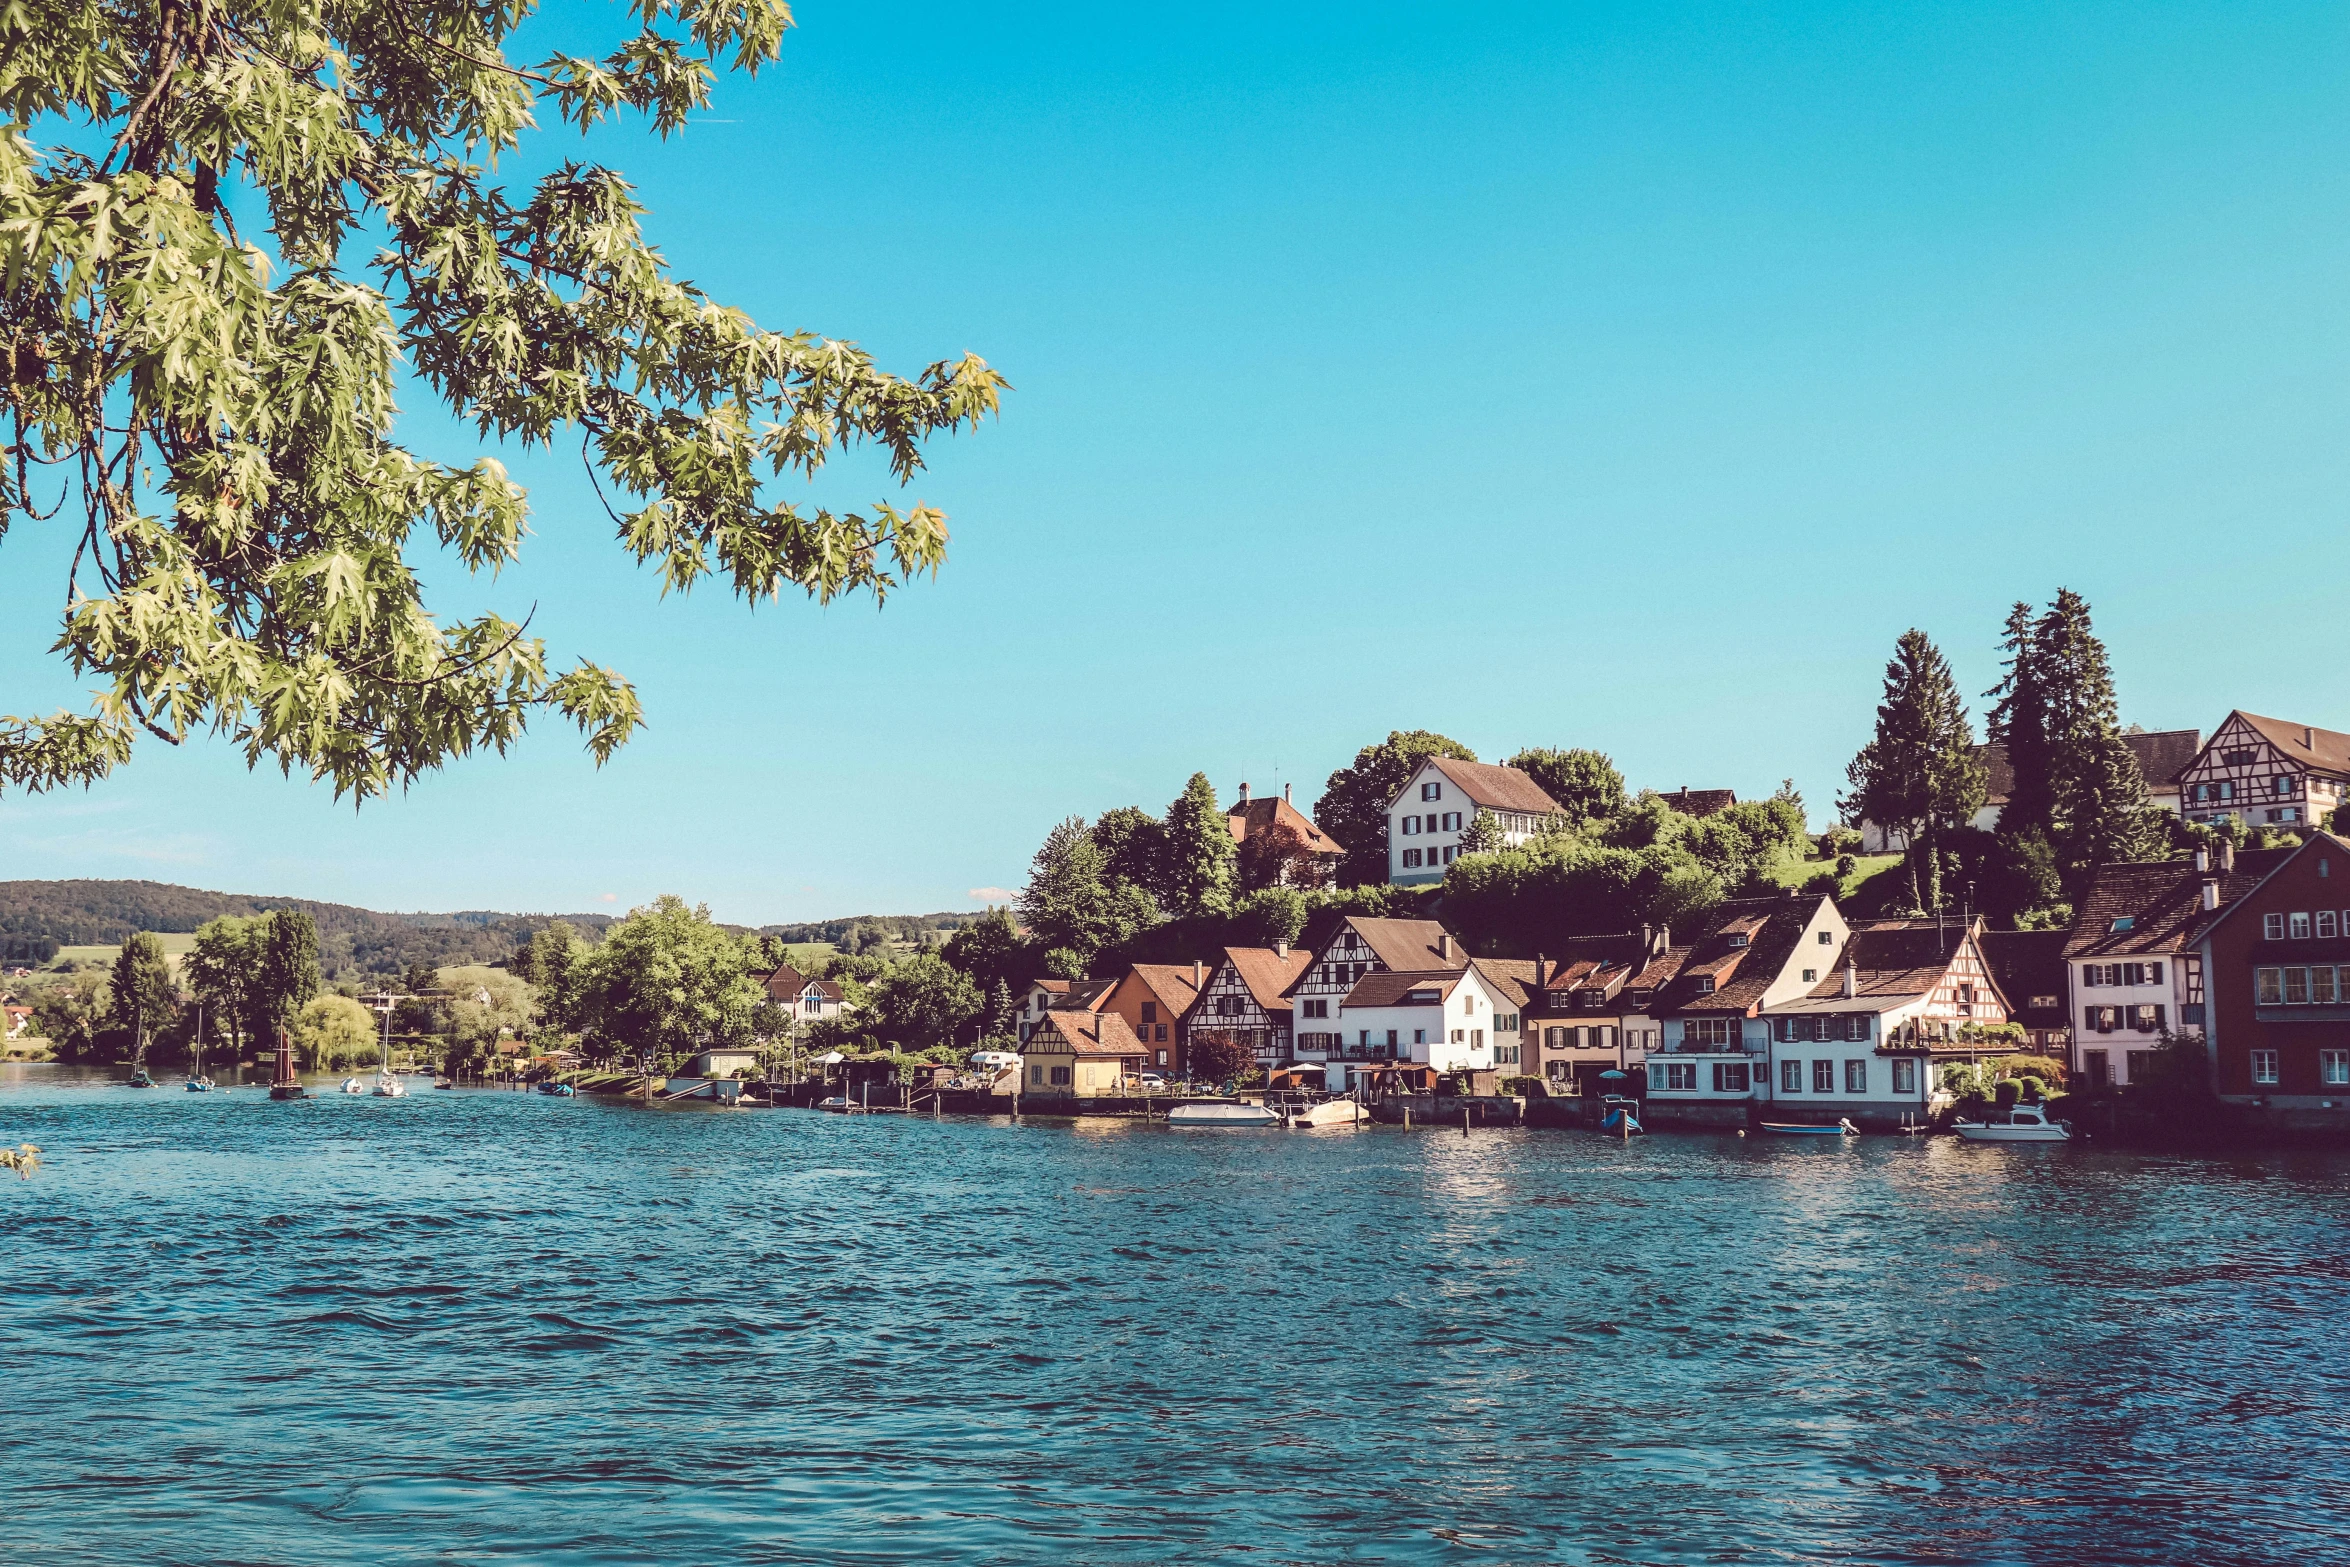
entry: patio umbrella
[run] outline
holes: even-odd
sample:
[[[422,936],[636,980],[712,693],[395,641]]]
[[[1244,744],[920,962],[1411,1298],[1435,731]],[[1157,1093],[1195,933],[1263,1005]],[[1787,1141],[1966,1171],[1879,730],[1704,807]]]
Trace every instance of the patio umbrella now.
[[[1610,1069],[1598,1075],[1603,1080],[1613,1079],[1620,1080],[1625,1079],[1627,1074],[1621,1070]]]

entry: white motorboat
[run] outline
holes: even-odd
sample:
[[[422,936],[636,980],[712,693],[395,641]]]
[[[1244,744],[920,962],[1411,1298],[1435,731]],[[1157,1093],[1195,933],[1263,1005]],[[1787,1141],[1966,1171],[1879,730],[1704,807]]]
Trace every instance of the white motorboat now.
[[[1168,1125],[1175,1126],[1232,1127],[1259,1127],[1277,1125],[1281,1119],[1276,1112],[1260,1104],[1225,1102],[1181,1104],[1171,1107],[1167,1114]]]
[[[347,1095],[362,1095],[366,1093],[366,1087],[355,1077],[346,1080],[342,1083],[340,1091]]]
[[[1293,1128],[1312,1128],[1358,1124],[1367,1119],[1363,1106],[1354,1099],[1334,1098],[1298,1106],[1289,1112],[1287,1124]]]
[[[1952,1129],[1964,1140],[1987,1142],[2061,1142],[2070,1140],[2070,1130],[2062,1123],[2049,1121],[2040,1107],[2019,1105],[2007,1112],[1990,1114],[1982,1122],[1956,1121]]]

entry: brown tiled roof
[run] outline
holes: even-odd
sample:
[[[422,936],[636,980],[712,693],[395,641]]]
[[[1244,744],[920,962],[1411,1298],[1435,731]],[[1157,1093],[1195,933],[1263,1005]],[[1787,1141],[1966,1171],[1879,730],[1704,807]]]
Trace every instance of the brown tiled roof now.
[[[2150,791],[2174,785],[2178,774],[2201,751],[2201,731],[2191,729],[2126,734],[2121,736],[2137,763]],[[1986,804],[2003,805],[2014,793],[2014,776],[2005,743],[1993,741],[1975,747],[1974,757],[1986,773]]]
[[[1429,757],[1429,761],[1475,805],[1494,810],[1538,814],[1559,814],[1563,810],[1527,773],[1511,767],[1465,761],[1448,757]]]
[[[1970,927],[1959,919],[1939,923],[1929,920],[1869,921],[1855,926],[1842,955],[1847,966],[1855,968],[1857,997],[1881,1001],[1920,996],[1931,992],[1945,980],[1951,966],[1968,939]],[[1845,969],[1831,969],[1807,996],[1810,1001],[1841,999]]]
[[[2068,960],[2125,956],[2178,950],[2194,940],[2211,917],[2200,908],[2201,876],[2191,860],[2107,864],[2099,867],[2087,892],[2080,898],[2062,955]],[[2261,878],[2295,852],[2290,849],[2238,851],[2233,872],[2213,871],[2218,880],[2220,911],[2255,887]],[[2116,920],[2129,920],[2127,930],[2114,930]]]
[[[1349,916],[1344,925],[1356,931],[1384,968],[1401,971],[1432,971],[1465,967],[1469,958],[1457,937],[1449,940],[1449,958],[1439,951],[1438,940],[1449,935],[1438,921]]]
[[[1708,816],[1737,803],[1734,789],[1691,789],[1685,786],[1678,791],[1660,794],[1660,798],[1675,811],[1697,817]]]
[[[1270,1016],[1288,1015],[1293,1006],[1285,993],[1311,964],[1313,955],[1306,949],[1294,948],[1285,957],[1269,948],[1227,947],[1225,953],[1260,1008]]]
[[[2333,773],[2350,774],[2350,735],[2293,722],[2260,716],[2237,710],[2232,716],[2241,717],[2284,755],[2297,762]]]
[[[845,994],[842,987],[836,982],[827,980],[814,982],[814,987],[821,999],[838,1002],[843,1000]]]
[[[1047,1004],[1053,1011],[1067,1010],[1092,1011],[1117,983],[1116,978],[1087,978],[1073,981],[1040,981],[1050,992],[1057,985],[1058,989]]]
[[[1080,1056],[1139,1057],[1144,1054],[1141,1044],[1123,1018],[1115,1013],[1056,1009],[1046,1014],[1029,1038],[1027,1050],[1050,1050],[1056,1042]],[[1043,1040],[1049,1032],[1053,1039]]]
[[[2318,848],[2350,852],[2350,840],[2329,831],[2315,831],[2301,846],[2262,852],[2239,851],[2236,861],[2238,873],[2250,873],[2255,889],[2301,854]],[[2243,904],[2243,897],[2228,898],[2224,891],[2219,909],[2210,915],[2196,933],[2199,937],[2215,926],[2234,915]],[[2320,872],[2326,868],[2321,861]]]
[[[1349,1008],[1413,1004],[1405,999],[1410,992],[1424,990],[1431,992],[1438,1003],[1449,995],[1465,975],[1465,970],[1414,972],[1379,971],[1367,974],[1350,990],[1343,1004]]]
[[[1236,805],[1226,813],[1227,823],[1236,842],[1243,842],[1252,833],[1263,832],[1276,823],[1286,826],[1296,833],[1307,849],[1317,854],[1342,855],[1344,849],[1309,817],[1279,795],[1249,799]]]
[[[806,988],[807,980],[792,963],[786,962],[779,965],[765,977],[763,984],[771,998],[780,999],[801,994]]]
[[[1984,931],[1976,940],[1994,979],[2008,1003],[2012,1020],[2031,1028],[2046,1029],[2068,1027],[2069,1017],[2065,1001],[2068,991],[2064,950],[2070,932],[2052,929],[2047,931]],[[2034,1008],[2031,1003],[2034,996],[2053,997],[2054,1008]]]
[[[1129,972],[1151,992],[1152,996],[1176,1018],[1181,1018],[1196,1004],[1201,990],[1194,983],[1195,970],[1192,965],[1135,964]]]
[[[1524,1011],[1536,1006],[1539,994],[1535,987],[1535,963],[1529,960],[1479,958],[1472,960],[1471,966],[1478,971],[1493,992],[1512,1007]]]
[[[1741,905],[1724,905],[1728,918],[1718,918],[1713,931],[1694,946],[1671,983],[1658,995],[1656,1010],[1708,1014],[1745,1015],[1751,1011],[1783,969],[1817,906],[1817,899],[1744,900]],[[1696,980],[1711,975],[1715,989],[1700,995]],[[1732,934],[1745,934],[1748,944],[1741,948],[1730,945]]]

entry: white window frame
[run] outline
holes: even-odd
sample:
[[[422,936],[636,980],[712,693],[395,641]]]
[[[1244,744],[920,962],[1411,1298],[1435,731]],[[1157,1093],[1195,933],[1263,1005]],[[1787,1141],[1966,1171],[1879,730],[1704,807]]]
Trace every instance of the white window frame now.
[[[2278,1052],[2272,1049],[2255,1049],[2249,1052],[2252,1083],[2258,1086],[2275,1086],[2278,1082]]]
[[[2285,916],[2281,913],[2265,913],[2263,917],[2263,939],[2272,941],[2284,939],[2285,927]]]
[[[2319,1052],[2321,1085],[2331,1087],[2350,1086],[2350,1049],[2324,1049]]]

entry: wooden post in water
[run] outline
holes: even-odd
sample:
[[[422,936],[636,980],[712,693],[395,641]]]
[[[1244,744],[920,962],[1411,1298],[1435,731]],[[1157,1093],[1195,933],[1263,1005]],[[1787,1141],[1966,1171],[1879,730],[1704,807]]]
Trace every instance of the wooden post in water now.
[[[1403,1129],[1408,1133],[1411,1129],[1411,1110],[1408,1101],[1402,1107],[1403,1118],[1402,1123]]]
[[[1470,1136],[1470,1107],[1464,1103],[1463,1110],[1463,1134],[1465,1139]]]

